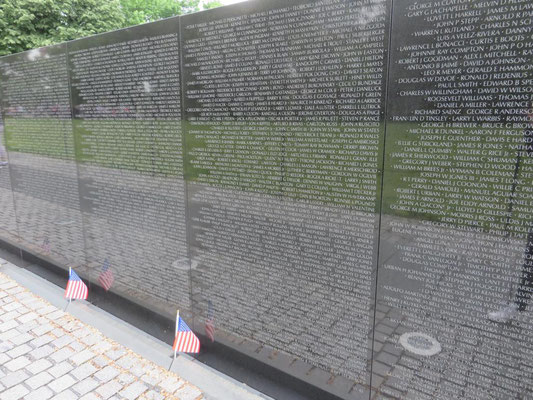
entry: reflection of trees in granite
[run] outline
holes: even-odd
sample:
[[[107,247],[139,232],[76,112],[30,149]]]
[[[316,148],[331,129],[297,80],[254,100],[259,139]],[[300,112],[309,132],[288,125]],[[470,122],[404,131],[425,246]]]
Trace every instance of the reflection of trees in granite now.
[[[377,312],[375,329],[373,386],[381,387],[382,392],[423,399],[504,398],[519,398],[533,387],[532,365],[533,341],[530,334],[533,324],[530,313],[523,313],[510,324],[496,324],[488,320],[487,312],[497,307],[504,298],[512,298],[523,260],[524,244],[521,240],[461,229],[453,229],[426,221],[416,221],[399,218],[385,218],[381,233]],[[438,340],[443,352],[431,357],[418,356],[403,349],[397,341],[403,332],[423,331]]]

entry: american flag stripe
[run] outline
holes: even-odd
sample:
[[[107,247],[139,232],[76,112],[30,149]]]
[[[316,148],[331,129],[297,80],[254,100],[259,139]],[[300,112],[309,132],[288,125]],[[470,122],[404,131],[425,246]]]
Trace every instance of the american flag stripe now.
[[[75,272],[74,270],[70,269],[69,278],[65,292],[65,297],[71,299],[87,299],[88,295],[88,289],[87,287]]]
[[[183,319],[179,315],[179,310],[176,319],[176,326],[175,339],[173,344],[173,348],[174,352],[198,353],[200,350],[200,342],[198,338],[191,330]]]
[[[179,332],[176,336],[174,341],[173,350],[177,352],[194,353],[198,353],[200,349],[200,344],[199,340],[192,331]]]
[[[66,298],[77,299],[87,299],[88,295],[88,291],[87,288],[83,282],[79,281],[69,281],[65,292],[65,296]]]

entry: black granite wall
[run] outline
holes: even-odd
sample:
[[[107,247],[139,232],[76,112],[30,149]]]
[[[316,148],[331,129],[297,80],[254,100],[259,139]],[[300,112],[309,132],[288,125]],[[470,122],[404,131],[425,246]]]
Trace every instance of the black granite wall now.
[[[528,304],[533,285],[531,222],[533,218],[533,6],[528,0],[460,1],[364,0],[252,1],[134,27],[0,58],[0,88],[3,126],[0,165],[1,238],[62,267],[74,267],[93,285],[99,285],[103,267],[114,274],[110,291],[168,317],[178,308],[203,339],[203,351],[211,352],[219,343],[342,399],[526,399],[533,389],[533,320]],[[204,333],[207,319],[217,327],[213,343]]]

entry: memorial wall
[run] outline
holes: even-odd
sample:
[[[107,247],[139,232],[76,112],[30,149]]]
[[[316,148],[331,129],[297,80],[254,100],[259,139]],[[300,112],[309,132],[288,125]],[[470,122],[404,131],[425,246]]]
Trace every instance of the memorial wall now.
[[[68,76],[66,62],[66,44],[61,44],[4,57],[0,61],[0,77],[5,146],[8,153],[8,164],[2,168],[9,170],[13,204],[16,215],[17,232],[20,242],[39,254],[71,266],[85,263],[83,238],[78,190],[77,166],[75,161]]]
[[[169,19],[0,58],[0,94],[4,129],[0,131],[0,238],[64,268],[75,266],[84,279],[172,319],[177,307],[201,336],[207,354],[221,345],[266,364],[305,383],[313,398],[370,399],[526,399],[533,390],[533,320],[528,305],[533,286],[533,4],[527,0],[468,1],[464,0],[323,0],[313,1],[252,1]],[[213,338],[205,331],[207,321],[216,327]]]
[[[78,164],[79,188],[85,236],[85,250],[90,277],[97,280],[104,265],[110,266],[113,275],[113,284],[107,289],[121,294],[161,311],[169,311],[168,305],[178,304],[183,311],[190,310],[190,283],[185,221],[185,184],[183,178],[183,165],[178,20],[167,20],[126,29],[68,43],[69,67],[73,106],[73,122]]]
[[[533,218],[531,139],[533,98],[533,7],[530,1],[509,1],[481,2],[403,1],[394,3],[385,158],[377,290],[377,309],[383,312],[375,317],[374,370],[383,376],[382,391],[394,396],[405,393],[419,399],[450,399],[526,398],[531,393],[532,321],[527,311],[519,312],[512,319],[498,323],[491,320],[490,313],[505,307],[507,301],[522,303],[514,291],[530,292],[532,285],[529,261],[524,259],[525,248],[533,244],[529,235]],[[426,357],[412,358],[413,350]]]

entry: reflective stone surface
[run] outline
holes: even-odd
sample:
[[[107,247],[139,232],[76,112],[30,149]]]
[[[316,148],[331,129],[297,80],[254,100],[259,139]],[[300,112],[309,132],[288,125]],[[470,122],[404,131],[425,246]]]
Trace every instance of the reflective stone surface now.
[[[358,4],[349,1],[327,2],[275,2],[251,2],[182,18],[182,30],[187,157],[186,164],[191,226],[191,255],[197,266],[193,271],[193,297],[198,330],[203,330],[209,303],[213,305],[218,327],[217,340],[338,395],[354,398],[368,398],[371,332],[377,251],[380,188],[384,123],[386,63],[389,17],[388,2],[380,1]]]
[[[459,3],[445,7],[438,2],[395,2],[394,10],[385,158],[384,182],[374,343],[373,385],[385,394],[406,398],[439,399],[527,398],[531,394],[532,317],[526,306],[532,286],[530,261],[525,252],[531,245],[532,198],[531,119],[532,70],[531,3],[527,1],[501,2],[502,7],[495,7],[489,2]],[[522,309],[507,321],[504,314],[491,314],[510,306]],[[405,340],[409,333],[425,334],[411,348]],[[424,351],[437,352],[428,356]]]
[[[77,180],[77,170],[74,156],[69,85],[67,71],[66,44],[37,49],[2,58],[1,65],[2,104],[6,147],[9,154],[9,166],[18,231],[21,241],[34,252],[60,262],[64,267],[85,263]]]
[[[448,1],[327,0],[307,1],[257,0],[121,30],[0,59],[1,106],[5,129],[0,132],[0,237],[63,267],[74,266],[91,285],[124,297],[170,319],[177,308],[202,338],[202,361],[219,352],[243,355],[292,378],[291,385],[308,388],[304,396],[319,399],[527,399],[533,390],[533,322],[528,305],[533,286],[533,237],[531,230],[533,203],[533,6],[526,0],[484,2]]]
[[[184,313],[190,309],[190,285],[185,223],[185,188],[183,176],[178,19],[177,18],[131,28],[69,43],[69,63],[73,100],[74,130],[79,168],[79,187],[84,221],[88,274],[95,280],[99,279],[106,264],[114,277],[110,291],[120,293],[170,316],[178,306]]]
[[[18,236],[14,203],[9,166],[9,160],[6,148],[3,120],[0,114],[0,217],[2,221],[0,228],[4,233],[5,235],[14,239]]]

